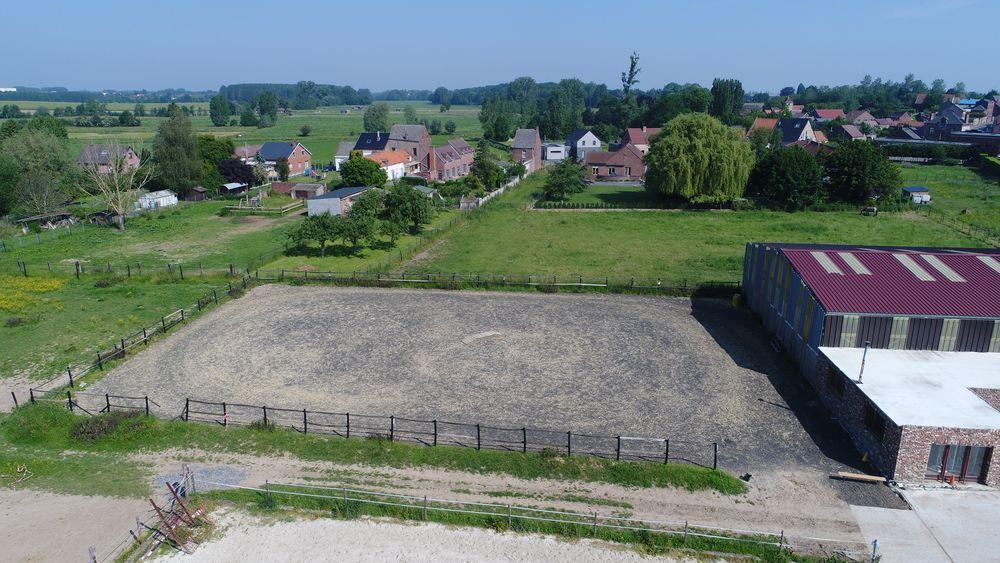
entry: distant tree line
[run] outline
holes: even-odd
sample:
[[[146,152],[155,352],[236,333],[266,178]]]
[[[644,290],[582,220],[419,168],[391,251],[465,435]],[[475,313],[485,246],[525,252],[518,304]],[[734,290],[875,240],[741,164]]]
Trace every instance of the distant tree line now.
[[[281,106],[293,109],[313,109],[320,106],[347,105],[366,105],[371,103],[374,98],[368,89],[357,90],[350,86],[341,86],[317,84],[311,81],[301,81],[295,84],[235,84],[220,87],[219,94],[225,99],[231,102],[250,102],[266,92],[270,93],[276,96]]]
[[[905,76],[902,82],[881,79],[866,75],[858,85],[827,86],[805,85],[800,83],[797,87],[785,86],[779,93],[779,99],[790,95],[795,103],[805,105],[809,110],[813,107],[833,107],[851,111],[861,108],[869,109],[875,117],[884,117],[894,113],[914,109],[914,101],[917,93],[928,93],[927,98],[924,103],[925,108],[936,109],[941,103],[945,94],[953,94],[963,97],[976,98],[997,95],[996,88],[984,93],[967,90],[964,82],[958,82],[949,88],[943,79],[935,79],[929,85],[917,78],[912,73]]]

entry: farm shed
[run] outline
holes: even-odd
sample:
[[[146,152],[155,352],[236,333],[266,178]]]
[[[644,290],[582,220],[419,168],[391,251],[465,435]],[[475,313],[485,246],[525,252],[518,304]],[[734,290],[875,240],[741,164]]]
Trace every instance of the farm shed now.
[[[207,199],[207,189],[202,186],[195,186],[188,191],[184,199],[187,201],[203,201]]]
[[[902,189],[904,196],[908,197],[913,203],[920,204],[927,204],[931,203],[932,199],[929,188],[922,186],[907,186]]]
[[[170,190],[160,190],[140,195],[135,205],[137,210],[153,210],[168,207],[177,206],[178,200],[176,193]]]
[[[363,193],[372,188],[369,186],[352,187],[340,188],[324,194],[309,198],[306,200],[308,215],[312,216],[324,213],[328,213],[332,215],[345,215],[350,209],[353,204]]]
[[[222,188],[223,194],[236,194],[246,192],[248,189],[248,185],[244,183],[237,183],[229,183],[223,184]]]
[[[1000,353],[984,353],[870,349],[821,347],[816,389],[825,405],[831,410],[857,446],[890,479],[906,482],[918,482],[923,480],[1000,485],[1000,459],[995,459],[994,452],[1000,441]]]
[[[292,186],[289,192],[292,199],[306,199],[317,196],[323,195],[326,191],[326,186],[319,183],[297,183]]]

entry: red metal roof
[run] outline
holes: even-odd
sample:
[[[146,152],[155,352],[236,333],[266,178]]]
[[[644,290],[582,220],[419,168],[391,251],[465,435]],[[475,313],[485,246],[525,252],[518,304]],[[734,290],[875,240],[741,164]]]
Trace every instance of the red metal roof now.
[[[782,246],[782,251],[826,310],[835,313],[991,318],[1000,318],[1000,253],[987,250],[957,249]]]

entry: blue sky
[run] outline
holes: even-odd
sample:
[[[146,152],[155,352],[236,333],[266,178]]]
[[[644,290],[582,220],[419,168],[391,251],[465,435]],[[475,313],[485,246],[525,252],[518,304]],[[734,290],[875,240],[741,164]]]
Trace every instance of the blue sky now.
[[[525,74],[541,81],[572,77],[616,86],[630,51],[641,55],[640,88],[661,87],[670,81],[709,84],[714,77],[738,77],[746,90],[777,90],[786,85],[857,83],[866,74],[899,80],[908,72],[927,82],[940,77],[950,85],[961,79],[973,91],[1000,88],[997,35],[969,23],[1000,21],[1000,0],[739,1],[605,0],[498,2],[435,0],[428,2],[381,0],[268,2],[216,0],[174,0],[159,8],[150,2],[51,0],[44,2],[17,1],[3,8],[5,49],[0,57],[0,85],[59,86],[82,89],[179,87],[211,90],[235,82],[293,82],[305,80],[382,90],[390,88],[452,88],[504,82]]]

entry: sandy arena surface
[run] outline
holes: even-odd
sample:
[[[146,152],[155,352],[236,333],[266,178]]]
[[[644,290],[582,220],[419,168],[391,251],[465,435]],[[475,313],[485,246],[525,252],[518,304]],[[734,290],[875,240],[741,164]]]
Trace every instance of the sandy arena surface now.
[[[312,560],[374,562],[388,561],[431,562],[439,561],[496,562],[542,561],[572,563],[583,561],[625,562],[644,561],[679,561],[675,559],[656,558],[604,542],[589,540],[569,541],[538,535],[499,533],[486,529],[451,527],[435,524],[409,524],[370,520],[346,521],[327,519],[288,521],[269,521],[237,512],[212,515],[221,530],[214,539],[201,545],[192,555],[175,554],[160,560],[183,562],[212,561],[308,561]]]
[[[95,547],[99,557],[128,536],[128,530],[135,527],[136,517],[145,518],[149,503],[142,499],[119,499],[100,497],[54,494],[31,490],[12,490],[3,487],[0,491],[0,561],[87,561],[89,547]]]

